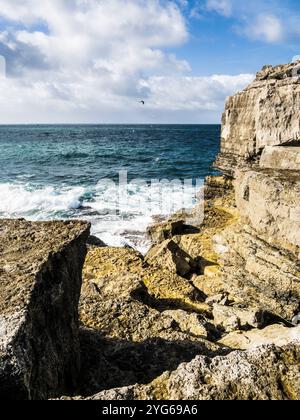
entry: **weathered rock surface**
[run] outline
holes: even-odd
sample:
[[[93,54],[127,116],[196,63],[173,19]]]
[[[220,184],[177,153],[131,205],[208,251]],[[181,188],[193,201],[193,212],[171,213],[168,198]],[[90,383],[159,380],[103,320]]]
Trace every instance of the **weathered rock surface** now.
[[[260,160],[260,166],[261,168],[281,170],[285,170],[300,171],[300,147],[279,147],[273,146],[275,147],[265,147]]]
[[[220,338],[214,325],[198,313],[211,308],[195,298],[196,292],[187,280],[160,268],[155,269],[147,265],[140,254],[132,249],[108,248],[94,248],[89,251],[84,268],[84,278],[80,306],[80,318],[84,328],[81,332],[82,365],[81,384],[77,394],[90,395],[100,390],[140,383],[150,382],[167,370],[174,370],[183,361],[189,361],[199,354],[210,355],[224,353],[223,347],[207,340]],[[179,308],[192,306],[196,312],[187,312]]]
[[[244,169],[236,171],[236,201],[237,207],[244,221],[249,225],[268,243],[283,249],[292,251],[299,260],[300,252],[300,171],[288,172],[261,170],[252,171]]]
[[[135,399],[162,400],[300,400],[300,347],[298,342],[284,347],[265,346],[244,352],[240,351],[233,352],[227,356],[211,358],[198,356],[191,362],[180,365],[177,370],[163,374],[149,385],[143,386],[138,385],[114,390],[105,391],[89,398],[93,400],[131,400]]]
[[[300,213],[300,176],[298,172],[285,171],[251,170],[243,169],[236,171],[236,202],[240,215],[240,221],[230,226],[214,238],[214,247],[222,267],[222,281],[230,293],[253,305],[257,305],[291,321],[293,317],[299,313],[300,297],[300,266],[299,257],[300,219],[297,214]]]
[[[90,399],[162,399],[230,400],[243,399],[277,400],[300,399],[300,346],[299,327],[292,327],[300,311],[300,177],[298,157],[300,144],[300,78],[295,76],[295,70],[300,63],[264,68],[249,87],[228,100],[223,118],[221,152],[216,163],[224,176],[207,177],[204,192],[206,198],[204,220],[201,216],[201,204],[193,216],[194,226],[189,226],[184,215],[177,215],[150,228],[149,233],[154,245],[137,271],[131,274],[138,277],[135,288],[129,289],[134,283],[126,273],[122,274],[124,288],[131,291],[127,311],[124,318],[109,306],[103,311],[101,328],[110,336],[116,331],[143,344],[143,336],[153,340],[153,335],[178,342],[178,334],[199,346],[199,338],[205,347],[191,362],[182,364],[157,377],[148,385],[133,385],[132,381],[122,388],[112,389],[96,395]],[[207,339],[224,346],[225,355],[216,354],[221,350],[208,347]],[[111,289],[117,289],[116,277],[111,276],[106,287],[100,286],[104,293],[111,281]],[[121,321],[117,326],[106,313],[111,311]],[[130,315],[131,311],[139,314],[139,310],[148,314],[137,316],[138,326]],[[147,378],[139,376],[137,382],[144,383]],[[215,350],[214,355],[207,354]],[[119,301],[118,308],[123,308]]]
[[[172,273],[180,275],[182,277],[188,277],[191,273],[196,271],[198,266],[196,261],[186,252],[182,249],[172,240],[167,240],[158,245],[154,246],[146,255],[145,259],[148,264],[153,266],[157,266],[162,268],[166,268]]]
[[[300,90],[300,78],[295,76],[295,70],[299,67],[299,62],[287,65],[274,67],[268,66],[258,73],[255,81],[243,91],[227,100],[225,111],[223,115],[222,128],[221,153],[217,161],[217,166],[228,174],[233,175],[235,168],[243,163],[248,163],[259,157],[263,149],[267,146],[273,146],[299,144],[300,138],[300,112],[299,108]]]
[[[253,306],[257,306],[265,310],[291,321],[294,315],[299,312],[299,261],[288,253],[271,246],[266,242],[258,237],[255,231],[243,224],[240,224],[223,232],[222,241],[224,248],[221,274],[223,283],[226,284],[226,289],[232,295]]]
[[[277,346],[284,346],[296,341],[300,344],[300,327],[287,328],[282,325],[276,324],[275,325],[271,325],[263,329],[255,329],[245,332],[240,331],[238,332],[233,332],[229,334],[220,340],[219,343],[231,348],[245,350],[251,349],[265,345],[273,344]]]
[[[147,230],[147,233],[153,244],[158,244],[172,238],[173,236],[183,234],[185,227],[185,220],[175,220],[175,221],[171,219],[167,221],[151,225]]]
[[[78,304],[81,285],[81,274],[86,252],[86,241],[89,235],[89,225],[83,222],[66,222],[32,223],[21,220],[0,220],[0,227],[0,398],[5,400],[20,399],[45,399],[65,393],[71,393],[76,389],[80,366],[80,355],[78,331]]]
[[[227,332],[230,332],[238,330],[247,330],[253,328],[262,328],[268,324],[268,314],[258,308],[251,308],[243,309],[238,307],[230,306],[226,306],[218,304],[213,304],[213,311],[214,323],[220,328]]]
[[[300,79],[294,75],[298,63],[284,66],[265,67],[248,88],[228,100],[223,118],[221,151],[216,164],[223,172],[224,176],[208,177],[204,188],[205,206],[201,202],[192,213],[181,212],[150,227],[148,233],[153,245],[145,258],[133,250],[124,249],[91,247],[85,265],[80,310],[82,326],[80,334],[83,363],[78,395],[96,395],[87,399],[219,399],[223,400],[250,399],[277,400],[300,399],[300,328],[292,326],[300,312],[300,178],[299,165],[300,131]]]

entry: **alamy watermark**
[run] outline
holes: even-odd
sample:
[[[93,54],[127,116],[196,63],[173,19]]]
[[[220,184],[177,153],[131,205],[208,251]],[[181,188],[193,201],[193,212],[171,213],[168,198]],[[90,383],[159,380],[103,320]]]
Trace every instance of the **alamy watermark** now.
[[[0,55],[0,79],[2,78],[6,78],[6,60],[4,56]]]
[[[118,181],[106,178],[98,182],[97,187],[98,192],[102,197],[102,208],[106,214],[124,216],[133,211],[140,215],[167,216],[182,210],[185,216],[186,222],[191,225],[198,225],[202,224],[204,217],[204,193],[203,180],[199,179],[153,179],[149,181],[141,178],[133,179],[129,181],[127,171],[119,171]]]

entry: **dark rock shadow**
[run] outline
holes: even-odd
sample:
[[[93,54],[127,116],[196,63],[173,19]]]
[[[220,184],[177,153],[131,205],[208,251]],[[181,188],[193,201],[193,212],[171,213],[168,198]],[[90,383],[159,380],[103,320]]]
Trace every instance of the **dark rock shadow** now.
[[[77,395],[85,397],[93,395],[107,389],[118,388],[138,384],[146,384],[151,382],[166,371],[174,371],[182,363],[191,361],[198,355],[214,356],[228,353],[228,349],[220,348],[218,352],[212,352],[207,349],[204,342],[176,341],[170,341],[159,338],[150,339],[140,343],[136,343],[124,340],[104,337],[100,332],[81,328],[80,335],[82,367]]]

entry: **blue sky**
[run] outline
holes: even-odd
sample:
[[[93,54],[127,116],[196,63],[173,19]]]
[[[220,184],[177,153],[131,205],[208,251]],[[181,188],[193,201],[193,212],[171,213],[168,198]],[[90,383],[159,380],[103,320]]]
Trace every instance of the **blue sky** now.
[[[300,0],[59,0],[0,0],[0,123],[107,123],[219,123],[226,97],[244,88],[254,79],[256,71],[266,64],[274,65],[291,61],[294,56],[300,55]],[[145,99],[145,107],[138,102]]]
[[[210,2],[215,4],[216,8],[208,8],[204,1],[189,1],[185,14],[188,19],[188,25],[191,36],[188,43],[181,48],[177,53],[180,57],[187,57],[195,75],[208,75],[215,71],[226,74],[255,72],[266,63],[275,65],[288,62],[296,55],[300,55],[300,2],[296,0],[269,1],[261,0],[239,0],[224,2],[232,5],[231,14],[227,14],[218,9],[217,4],[222,4],[222,1]],[[274,39],[270,40],[264,33],[251,37],[251,25],[255,25],[259,15],[266,16],[271,16],[279,20],[283,30],[277,36],[273,34]],[[192,18],[191,13],[196,4],[199,8],[197,15]],[[250,24],[250,33],[243,33],[243,29]]]

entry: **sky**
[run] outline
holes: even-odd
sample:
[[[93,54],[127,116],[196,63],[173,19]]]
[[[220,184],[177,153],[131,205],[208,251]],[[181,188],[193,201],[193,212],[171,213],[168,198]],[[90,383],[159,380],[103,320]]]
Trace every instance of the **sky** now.
[[[256,73],[263,65],[287,63],[300,54],[300,0],[76,0],[0,0],[0,124],[26,123],[219,123],[226,98],[247,86],[254,78]]]

